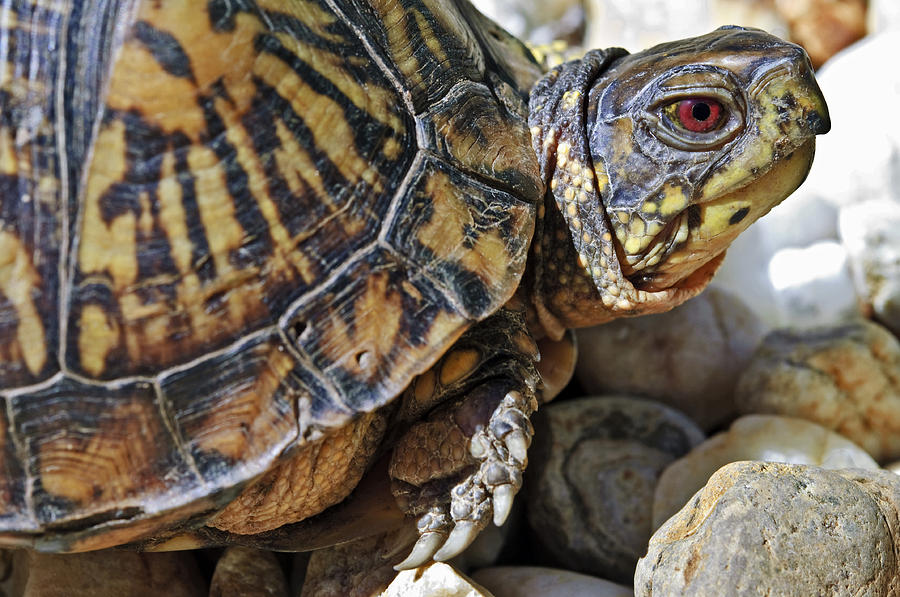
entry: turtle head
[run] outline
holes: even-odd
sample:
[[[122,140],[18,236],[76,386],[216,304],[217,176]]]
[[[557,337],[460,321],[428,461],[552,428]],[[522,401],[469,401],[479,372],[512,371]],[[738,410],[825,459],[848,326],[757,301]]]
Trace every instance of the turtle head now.
[[[535,242],[536,282],[538,311],[547,328],[589,325],[619,316],[662,311],[675,306],[703,289],[720,263],[729,244],[742,231],[795,190],[805,178],[814,156],[814,136],[827,132],[830,126],[827,108],[804,50],[759,30],[728,27],[700,37],[664,44],[633,55],[617,49],[591,52],[550,72],[532,91],[530,121],[535,146],[548,187],[540,242]],[[567,247],[558,246],[559,228],[568,229]]]

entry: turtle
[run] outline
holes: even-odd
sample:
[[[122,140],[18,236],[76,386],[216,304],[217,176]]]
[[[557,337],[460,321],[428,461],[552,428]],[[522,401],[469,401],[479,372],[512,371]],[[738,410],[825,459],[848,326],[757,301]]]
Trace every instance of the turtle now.
[[[593,50],[545,72],[526,47],[463,0],[15,0],[0,11],[0,340],[0,545],[74,553],[115,546],[160,549],[231,543],[293,549],[336,538],[319,520],[365,534],[366,509],[345,507],[358,497],[386,490],[399,517],[417,529],[404,568],[457,555],[489,522],[503,523],[521,483],[533,430],[528,417],[572,375],[572,328],[670,309],[704,289],[733,238],[800,185],[812,162],[816,135],[828,132],[829,114],[804,50],[759,30],[732,27],[632,54],[620,49]]]

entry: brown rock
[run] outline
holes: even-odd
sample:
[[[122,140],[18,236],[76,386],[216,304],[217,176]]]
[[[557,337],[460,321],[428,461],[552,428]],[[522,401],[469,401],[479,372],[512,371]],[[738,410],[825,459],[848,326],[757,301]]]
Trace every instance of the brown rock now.
[[[229,547],[221,556],[216,566],[212,579],[209,593],[209,597],[227,597],[237,595],[248,597],[288,597],[287,583],[282,569],[273,552],[242,547]]]
[[[900,458],[900,342],[882,327],[871,322],[861,320],[846,325],[802,331],[778,330],[767,336],[746,371],[741,375],[736,391],[735,399],[739,410],[745,413],[771,413],[807,419],[840,433],[860,446],[880,462]]]
[[[208,595],[192,552],[142,553],[112,550],[72,554],[46,554],[23,550],[15,553],[10,594],[25,597],[156,597],[163,594],[167,597],[198,597]]]
[[[900,479],[891,472],[849,469],[832,471],[810,466],[740,461],[721,468],[681,511],[666,522],[651,538],[647,555],[638,562],[635,578],[635,596],[710,595],[780,595],[879,596],[896,595],[900,589],[898,546],[892,539],[900,535]]]
[[[867,0],[776,0],[775,5],[781,15],[789,23],[791,40],[803,46],[809,55],[813,66],[818,68],[839,51],[860,39],[866,34]]]
[[[631,319],[621,319],[593,328],[578,330],[579,354],[576,375],[589,394],[616,393],[637,394],[657,400],[683,411],[703,428],[708,430],[734,417],[733,393],[738,374],[744,369],[765,331],[762,323],[740,300],[720,289],[710,288],[698,297],[667,313]]]
[[[405,556],[415,539],[412,528],[405,528],[399,531],[368,537],[313,552],[310,557],[302,588],[301,597],[374,597],[384,592],[398,574],[392,566]]]
[[[643,554],[652,531],[651,520],[653,493],[658,477],[667,465],[703,440],[703,432],[684,415],[662,404],[642,399],[619,397],[602,397],[553,403],[543,408],[535,418],[536,432],[525,483],[528,521],[541,543],[551,555],[550,562],[564,567],[620,582],[630,582],[637,559]]]

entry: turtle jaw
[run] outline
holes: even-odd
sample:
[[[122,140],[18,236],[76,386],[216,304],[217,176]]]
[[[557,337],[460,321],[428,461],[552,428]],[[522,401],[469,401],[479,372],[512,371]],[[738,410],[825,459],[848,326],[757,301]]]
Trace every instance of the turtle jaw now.
[[[754,222],[795,191],[805,179],[811,166],[815,151],[815,140],[812,136],[787,155],[775,161],[767,172],[745,185],[718,198],[688,207],[669,223],[640,255],[626,255],[619,244],[617,248],[623,273],[636,288],[650,292],[677,286],[683,288],[690,282],[693,273],[701,269],[717,256],[722,255],[733,240]]]

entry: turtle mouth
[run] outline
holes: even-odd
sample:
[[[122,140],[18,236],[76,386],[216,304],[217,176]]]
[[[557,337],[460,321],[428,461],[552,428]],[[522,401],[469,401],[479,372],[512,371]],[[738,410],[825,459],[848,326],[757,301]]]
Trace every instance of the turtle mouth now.
[[[724,253],[734,238],[793,192],[805,180],[815,152],[815,138],[810,138],[790,152],[775,160],[769,170],[741,186],[712,199],[691,205],[679,213],[661,230],[641,253],[626,255],[620,244],[615,243],[623,274],[636,289],[653,292],[675,287],[681,288],[693,274]]]

